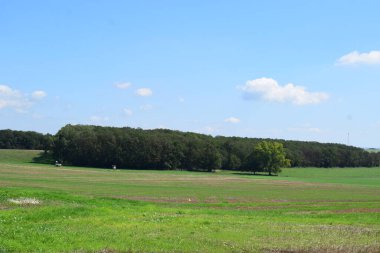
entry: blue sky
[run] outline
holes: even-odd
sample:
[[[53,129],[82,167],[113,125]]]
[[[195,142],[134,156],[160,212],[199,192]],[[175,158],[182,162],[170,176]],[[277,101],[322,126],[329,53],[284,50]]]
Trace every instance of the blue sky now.
[[[276,138],[341,143],[364,147],[380,147],[380,115],[376,112],[380,105],[380,49],[379,16],[380,2],[373,1],[152,1],[91,0],[37,1],[0,0],[0,129],[32,130],[45,133],[55,133],[66,124],[87,124],[149,128],[164,128],[218,135]]]

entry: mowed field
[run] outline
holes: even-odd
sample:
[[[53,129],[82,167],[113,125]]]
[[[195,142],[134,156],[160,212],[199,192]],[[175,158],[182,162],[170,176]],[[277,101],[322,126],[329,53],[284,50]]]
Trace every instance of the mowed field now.
[[[286,169],[277,177],[259,176],[233,172],[202,173],[181,171],[157,171],[117,170],[71,167],[57,167],[32,163],[32,158],[38,155],[39,151],[0,150],[0,252],[222,252],[380,252],[380,168],[347,168],[326,169],[308,168]]]

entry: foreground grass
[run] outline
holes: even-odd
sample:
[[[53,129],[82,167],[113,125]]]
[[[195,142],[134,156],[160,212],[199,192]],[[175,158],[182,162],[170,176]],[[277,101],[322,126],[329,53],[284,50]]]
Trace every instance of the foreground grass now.
[[[68,167],[57,168],[52,166],[31,164],[13,159],[9,162],[0,160],[0,252],[286,252],[380,252],[380,169],[287,169],[278,177],[254,176],[224,172],[216,174],[160,171],[121,171]],[[40,204],[16,204],[8,200],[25,198],[39,200]]]

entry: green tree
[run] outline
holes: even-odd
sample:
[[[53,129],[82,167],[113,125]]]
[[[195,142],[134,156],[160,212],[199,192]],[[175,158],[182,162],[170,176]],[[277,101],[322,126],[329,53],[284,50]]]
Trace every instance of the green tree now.
[[[245,160],[245,162],[242,167],[243,170],[246,171],[253,172],[253,174],[256,174],[258,172],[263,172],[263,170],[260,165],[258,157],[255,151],[255,150],[251,152]]]
[[[255,168],[255,171],[261,171],[268,172],[269,175],[276,174],[280,173],[282,167],[290,167],[290,160],[286,158],[286,154],[283,146],[281,143],[277,142],[262,141],[257,144],[254,149],[253,155],[256,159],[256,165],[259,168]]]
[[[203,151],[203,154],[200,159],[201,170],[205,170],[209,172],[212,172],[221,168],[222,159],[221,155],[217,149],[212,145],[210,144],[206,144],[206,146]]]

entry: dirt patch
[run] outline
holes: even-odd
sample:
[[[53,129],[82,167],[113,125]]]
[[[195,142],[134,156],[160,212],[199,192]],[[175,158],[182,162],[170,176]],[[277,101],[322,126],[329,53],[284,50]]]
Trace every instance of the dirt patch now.
[[[281,206],[237,206],[239,207],[235,207],[235,209],[240,210],[258,210],[256,211],[265,210],[271,210],[282,209],[285,207]]]
[[[11,209],[9,207],[4,205],[0,205],[0,210],[4,210]]]
[[[291,202],[289,200],[285,199],[275,199],[273,200],[269,201],[271,202],[278,203],[282,203]]]
[[[278,201],[271,201],[269,202],[265,201],[253,201],[250,199],[228,198],[225,199],[216,197],[215,196],[204,198],[206,199],[200,199],[196,197],[171,197],[163,196],[165,197],[147,196],[110,196],[113,198],[133,200],[144,201],[148,202],[161,203],[193,203],[216,204],[224,203],[233,204],[240,204],[256,202],[264,203],[277,202]],[[284,208],[283,206],[248,206],[240,206],[222,207],[214,206],[210,206],[210,208],[221,209],[225,209],[232,210],[230,209],[241,210],[268,210]],[[278,202],[288,202],[286,201],[279,201]]]
[[[197,198],[191,197],[157,197],[139,196],[112,196],[115,198],[124,199],[141,201],[157,203],[199,203],[199,201]]]
[[[307,182],[296,181],[280,180],[271,180],[264,179],[260,180],[254,181],[263,184],[277,185],[292,186],[321,186],[321,185],[325,186],[326,184]]]
[[[203,202],[202,200],[203,203],[211,204],[220,203],[221,201],[216,197],[210,197],[206,198]]]
[[[10,170],[2,170],[2,174],[3,173],[13,174],[18,175],[16,174],[21,175],[35,175],[46,174],[46,172],[34,170],[20,170],[20,171],[12,169],[8,169]]]
[[[24,164],[2,164],[3,168],[2,167],[2,172],[21,174],[39,174],[60,175],[61,173],[68,174],[100,174],[105,172],[108,170],[100,170],[102,169],[96,170],[77,169],[73,168],[65,167],[58,168],[53,165],[49,166],[36,166],[38,165],[33,166]],[[13,168],[17,168],[16,170]]]
[[[118,252],[113,250],[107,249],[103,249],[97,253],[116,253]],[[128,253],[130,252],[132,251],[128,251]]]
[[[224,210],[231,210],[248,211],[267,211],[274,210],[284,208],[280,206],[209,206],[211,207],[206,207],[208,208]]]
[[[119,251],[108,249],[103,249],[99,251],[96,251],[96,253],[132,253],[132,251]],[[73,251],[75,252],[71,252],[74,253],[86,253],[90,251]]]
[[[288,214],[306,214],[304,215],[311,214],[340,214],[359,213],[380,213],[380,208],[350,208],[352,209],[335,210],[331,210],[313,211],[302,211],[288,212]]]
[[[323,210],[315,211],[317,210],[309,211],[297,211],[287,212],[287,214],[305,215],[316,214],[340,214],[359,213],[380,213],[380,208],[350,208],[352,209],[334,210]]]
[[[351,208],[353,209],[336,210],[331,212],[336,213],[342,213],[340,214],[349,213],[380,213],[380,208],[373,208],[375,209],[367,208]]]
[[[146,178],[132,178],[128,179],[128,181],[135,182],[135,181],[140,182],[152,182],[150,181],[159,182],[194,182],[199,183],[224,184],[228,182],[238,182],[236,183],[245,182],[253,182],[250,180],[238,178],[223,178],[203,177],[178,177],[172,176],[170,177],[162,177],[156,178],[158,177]]]
[[[380,246],[365,246],[361,247],[357,246],[350,247],[344,246],[340,246],[342,247],[336,246],[338,247],[320,247],[316,248],[300,249],[263,249],[263,251],[261,252],[268,253],[379,253],[380,251]]]

